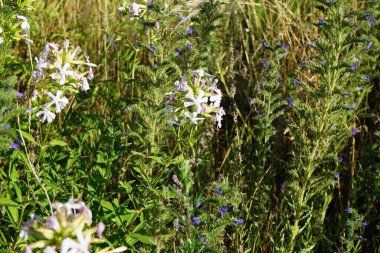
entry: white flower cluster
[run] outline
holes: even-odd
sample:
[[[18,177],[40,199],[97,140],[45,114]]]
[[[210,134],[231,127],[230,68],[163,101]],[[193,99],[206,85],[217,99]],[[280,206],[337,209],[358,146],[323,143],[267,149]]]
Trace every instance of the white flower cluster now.
[[[88,56],[84,53],[84,61],[81,57],[81,50],[79,47],[75,47],[70,46],[69,41],[65,40],[62,46],[55,43],[47,43],[39,58],[35,57],[36,67],[32,74],[33,79],[36,85],[32,95],[33,104],[37,104],[36,108],[40,109],[35,115],[40,118],[42,123],[46,121],[49,123],[55,119],[56,113],[60,113],[62,109],[64,109],[69,102],[68,98],[64,96],[65,94],[78,93],[79,90],[86,91],[90,89],[88,81],[93,79],[93,67],[97,66],[89,62]],[[55,110],[55,113],[51,111],[52,106]]]
[[[167,122],[172,125],[178,124],[182,121],[189,121],[194,124],[197,125],[199,121],[202,121],[209,117],[215,118],[217,129],[221,128],[221,122],[225,112],[221,106],[222,92],[216,85],[218,80],[213,77],[202,70],[191,71],[190,78],[183,76],[181,81],[176,81],[175,86],[171,93],[168,94],[168,99],[167,114],[170,118]]]
[[[19,235],[23,240],[27,241],[30,234],[31,236],[40,240],[27,245],[23,253],[31,253],[37,249],[43,250],[44,253],[90,253],[90,242],[103,242],[102,238],[102,234],[105,228],[104,224],[101,222],[97,224],[94,228],[85,229],[85,227],[91,225],[92,221],[92,211],[82,202],[77,202],[73,199],[71,199],[66,203],[55,203],[53,206],[55,210],[52,216],[46,220],[42,220],[40,217],[32,215],[31,220],[23,224],[22,229]],[[118,252],[126,251],[126,247],[120,247],[115,249],[106,248],[101,251],[105,253]],[[96,234],[96,239],[92,234]]]
[[[29,37],[30,25],[27,18],[25,16],[19,15],[16,14],[16,17],[19,23],[21,30],[21,31],[17,37],[18,38],[25,39],[27,43],[31,43],[33,42]],[[0,45],[4,43],[5,41],[4,37],[1,36],[1,35],[4,31],[2,27],[0,27]]]

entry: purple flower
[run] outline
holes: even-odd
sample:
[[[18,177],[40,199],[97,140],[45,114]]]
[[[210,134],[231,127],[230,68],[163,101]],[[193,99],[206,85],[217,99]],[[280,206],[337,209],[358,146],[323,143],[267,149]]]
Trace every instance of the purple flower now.
[[[22,99],[24,97],[24,93],[20,92],[16,92],[18,93],[16,95],[18,99]]]
[[[180,17],[181,22],[182,21],[186,20],[186,16],[182,15]]]
[[[294,79],[293,82],[296,86],[297,85],[301,83],[300,82],[298,79]]]
[[[355,58],[355,62],[359,62],[360,61],[360,57],[356,56]]]
[[[253,100],[251,97],[249,98],[248,99],[248,103],[251,104],[252,104]]]
[[[260,115],[260,111],[259,110],[255,110],[255,115]]]
[[[9,129],[10,127],[10,125],[8,124],[4,124],[3,129]]]
[[[321,18],[319,20],[319,24],[322,25],[326,24],[325,23],[325,20]]]
[[[290,106],[294,106],[294,101],[292,99],[288,98],[285,99],[285,100]]]
[[[205,237],[201,237],[197,240],[200,242],[204,242],[205,241]]]
[[[180,221],[178,223],[178,227],[179,226],[181,227],[185,225]]]
[[[337,178],[335,181],[334,179],[334,184],[338,184],[339,182],[339,180]]]
[[[359,236],[359,240],[361,241],[365,241],[366,239],[361,236]]]
[[[264,87],[265,86],[265,82],[263,81],[262,81],[259,83],[260,87]]]
[[[126,132],[122,132],[122,136],[124,137],[128,135]]]
[[[217,187],[216,189],[215,187],[215,193],[218,195],[222,195],[222,191],[221,188]]]
[[[265,61],[262,61],[262,63],[264,66],[265,67],[269,67],[269,64],[267,60],[263,60]]]
[[[192,220],[193,224],[198,226],[199,224],[200,226],[200,221],[199,217],[193,217]]]
[[[149,8],[152,4],[152,2],[150,1],[149,2],[148,0],[147,5]]]
[[[193,30],[192,29],[188,29],[187,31],[187,35],[192,35],[193,34]]]
[[[353,210],[349,207],[348,207],[344,210],[348,213],[351,213],[352,211]]]
[[[365,221],[364,221],[360,224],[364,227],[365,227],[369,224]]]
[[[150,50],[154,52],[155,50],[156,52],[156,47],[155,46],[151,46],[150,49]]]
[[[192,48],[192,44],[186,44],[186,48],[189,50],[193,49]]]
[[[269,47],[267,43],[265,42],[262,43],[262,44],[265,49],[267,49]]]
[[[351,95],[348,93],[344,93],[343,97],[344,96],[346,98],[347,98]]]
[[[224,215],[227,211],[228,213],[228,208],[224,206],[223,205],[220,209],[220,213],[222,218],[224,218]]]
[[[10,148],[15,150],[19,150],[20,148],[18,144],[16,143],[12,143],[11,147]]]
[[[339,178],[339,173],[336,173],[335,176],[335,178]]]
[[[368,83],[370,80],[370,75],[368,74],[365,75],[365,79]]]
[[[343,162],[343,158],[341,157],[339,157],[338,160],[339,163],[342,163]]]
[[[357,64],[353,64],[351,67],[351,70],[355,71],[355,70],[359,69],[358,68]]]
[[[354,130],[353,128],[351,132],[354,134],[356,134],[360,131],[359,130],[355,128]]]
[[[198,7],[202,8],[203,7],[203,3],[199,3],[198,6]]]
[[[196,205],[198,209],[202,204],[202,202],[198,201]]]
[[[132,110],[131,106],[128,106],[124,109],[127,111],[131,111]]]
[[[281,183],[279,186],[281,190],[284,189],[285,185],[285,183]]]
[[[236,225],[241,225],[245,222],[244,221],[243,219],[237,219],[239,220],[234,219],[232,222]]]

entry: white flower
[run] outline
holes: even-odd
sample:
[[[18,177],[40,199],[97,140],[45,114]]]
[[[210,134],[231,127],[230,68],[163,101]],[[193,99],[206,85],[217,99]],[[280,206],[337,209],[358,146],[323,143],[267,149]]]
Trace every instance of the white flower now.
[[[133,2],[129,10],[130,14],[131,12],[133,17],[137,17],[139,14],[141,10],[140,9],[140,5],[135,3],[136,2]]]
[[[28,245],[27,245],[24,250],[23,253],[32,253],[32,250],[30,246]]]
[[[36,115],[38,118],[41,114],[42,115],[41,122],[43,123],[47,120],[48,123],[50,123],[55,119],[56,115],[52,112],[45,106],[46,107],[43,107],[41,111],[37,112]]]
[[[219,130],[222,126],[221,121],[222,121],[222,117],[226,114],[222,107],[221,107],[217,113],[216,114],[217,129]]]
[[[26,17],[21,15],[16,15],[17,18],[24,21],[21,23],[21,27],[24,32],[25,33],[26,33],[30,30],[30,26],[28,22]]]
[[[196,106],[197,110],[196,112],[199,113],[203,112],[202,103],[206,103],[208,100],[208,98],[202,96],[206,93],[204,91],[200,90],[199,91],[197,97],[194,97],[194,94],[191,92],[187,93],[185,97],[191,100],[193,102],[184,102],[184,105],[186,108],[193,105]]]
[[[118,10],[121,12],[123,12],[126,8],[124,6],[120,6],[119,8],[118,6]]]
[[[216,87],[212,86],[211,88],[210,86],[210,90],[216,93],[215,95],[210,96],[210,101],[214,107],[220,107],[222,96],[221,90]]]
[[[90,89],[87,79],[88,78],[82,77],[80,79],[81,83],[82,81],[82,85],[81,89],[84,91],[86,91]]]
[[[48,246],[44,249],[43,253],[57,253],[57,252],[53,247],[49,246]]]
[[[185,112],[184,115],[185,117],[189,118],[192,123],[196,125],[197,125],[197,121],[201,121],[205,119],[203,118],[199,118],[197,117],[198,113],[197,112],[193,112],[191,115],[189,112]]]
[[[183,77],[182,81],[177,81],[174,83],[177,87],[173,90],[176,91],[186,91],[188,90],[188,86],[187,82]]]
[[[89,225],[91,224],[92,220],[92,213],[90,209],[86,206],[84,202],[77,202],[72,198],[70,198],[69,201],[64,204],[58,202],[53,204],[53,206],[55,209],[59,209],[66,212],[69,217],[73,218],[76,214],[76,210],[79,210],[80,213],[84,213],[84,215],[87,221],[86,223]]]
[[[59,253],[89,253],[89,248],[91,236],[90,234],[84,235],[83,236],[83,232],[79,229],[76,230],[77,240],[79,241],[76,241],[70,238],[66,238],[62,241],[61,248],[61,252]]]
[[[57,62],[54,63],[54,64],[55,69],[56,67],[59,72],[58,73],[54,73],[51,75],[52,79],[60,79],[59,84],[61,84],[61,85],[66,83],[66,76],[75,76],[75,73],[72,71],[68,70],[68,69],[70,66],[67,62],[62,68],[61,63]]]
[[[22,224],[22,229],[20,233],[19,232],[19,237],[23,239],[25,242],[28,238],[29,234],[31,234],[32,230],[31,228],[35,220],[40,218],[40,217],[33,214],[32,213],[30,220]]]
[[[62,91],[58,90],[55,96],[50,92],[47,93],[47,94],[52,100],[48,105],[49,108],[52,104],[55,104],[56,112],[57,113],[59,113],[68,103],[69,102],[67,98],[66,97],[62,97],[61,99],[62,93]]]
[[[4,42],[4,40],[1,36],[0,38],[0,44],[3,44]]]
[[[0,35],[3,31],[3,30],[0,26]]]

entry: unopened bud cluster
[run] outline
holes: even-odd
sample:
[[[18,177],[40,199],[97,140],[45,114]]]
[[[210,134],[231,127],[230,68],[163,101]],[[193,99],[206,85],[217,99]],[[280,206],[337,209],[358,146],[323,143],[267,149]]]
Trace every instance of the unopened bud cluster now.
[[[71,199],[66,203],[55,203],[53,206],[55,210],[52,216],[45,220],[37,216],[32,215],[30,220],[23,224],[22,230],[19,235],[22,238],[26,241],[30,238],[36,239],[33,242],[28,244],[25,248],[24,252],[27,253],[36,252],[53,253],[59,252],[63,253],[74,252],[90,252],[90,243],[101,243],[105,241],[102,238],[102,234],[105,228],[104,224],[101,222],[94,227],[89,227],[92,222],[92,211],[82,202],[77,202],[73,199]],[[100,251],[105,253],[126,251],[125,247],[114,249],[108,247]]]

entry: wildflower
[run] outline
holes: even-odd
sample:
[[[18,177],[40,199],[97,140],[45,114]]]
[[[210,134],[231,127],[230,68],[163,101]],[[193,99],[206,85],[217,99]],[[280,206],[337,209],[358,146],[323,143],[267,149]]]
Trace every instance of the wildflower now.
[[[8,124],[4,124],[3,127],[3,129],[9,129],[10,127],[10,125]]]
[[[259,110],[255,110],[255,115],[260,115],[261,114]]]
[[[91,236],[90,234],[83,235],[83,233],[81,229],[77,229],[76,232],[78,242],[70,238],[65,238],[62,242],[61,249],[61,253],[68,253],[75,252],[88,253],[89,251],[89,247]]]
[[[57,252],[53,247],[49,246],[48,246],[44,249],[43,253],[57,253]]]
[[[140,5],[135,3],[136,2],[133,2],[129,10],[130,13],[132,13],[132,17],[131,19],[135,18],[133,17],[138,17],[141,10],[140,9]]]
[[[241,225],[245,222],[244,221],[243,219],[237,219],[239,220],[234,219],[233,222],[235,225]]]
[[[96,227],[97,231],[96,234],[97,232],[97,237],[100,238],[102,238],[102,234],[105,229],[105,226],[103,222],[99,222]]]
[[[22,99],[24,97],[24,93],[20,92],[17,92],[16,95],[18,99]]]
[[[177,81],[174,83],[177,87],[177,90],[182,91],[187,91],[188,89],[188,84],[186,80],[185,79],[184,77],[182,80],[183,81]]]
[[[181,51],[177,48],[175,50],[175,54],[176,56],[180,55]]]
[[[351,132],[354,134],[356,134],[360,131],[359,130],[355,128],[354,130],[353,128]]]
[[[290,106],[294,106],[294,101],[292,99],[288,98],[285,99],[285,100]]]
[[[30,246],[28,245],[27,245],[24,250],[23,253],[32,253],[32,250]]]
[[[90,89],[87,78],[83,77],[80,77],[79,80],[81,81],[82,85],[81,87],[82,91],[86,91]]]
[[[348,207],[344,210],[348,213],[351,213],[352,211],[353,210],[349,207]]]
[[[186,48],[189,50],[193,49],[192,48],[192,44],[186,44]]]
[[[198,113],[197,112],[193,112],[191,115],[189,112],[185,112],[184,115],[185,117],[189,118],[192,123],[196,125],[197,125],[197,121],[201,121],[205,119],[203,118],[199,118],[197,117]]]
[[[281,190],[284,189],[285,185],[285,183],[282,183],[279,185]]]
[[[126,8],[123,6],[119,6],[121,7],[116,8],[121,12],[125,11]]]
[[[31,234],[32,230],[31,228],[33,224],[36,219],[39,219],[39,217],[33,214],[32,213],[30,220],[27,221],[22,224],[22,229],[20,233],[19,232],[19,237],[23,239],[25,242],[28,238],[29,234]]]
[[[326,24],[325,23],[325,20],[321,18],[319,20],[319,24],[322,25]]]
[[[347,98],[351,95],[348,93],[344,93],[343,97],[344,96],[346,98]]]
[[[154,52],[155,50],[156,52],[156,47],[155,46],[151,46],[150,49],[150,50]]]
[[[205,237],[201,237],[197,240],[200,242],[204,242],[205,241]]]
[[[185,21],[186,20],[186,16],[182,15],[181,14],[180,19],[181,21]]]
[[[259,84],[260,87],[264,87],[265,86],[265,82],[263,81],[262,80]]]
[[[227,211],[228,213],[228,208],[224,206],[223,205],[220,209],[220,214],[223,219],[224,217],[224,215]]]
[[[262,43],[262,44],[265,49],[267,49],[269,47],[267,43],[265,42]]]
[[[47,120],[48,123],[50,123],[55,119],[56,115],[52,112],[45,106],[46,107],[43,107],[41,111],[37,112],[36,115],[38,118],[41,114],[42,115],[41,122],[43,123]]]
[[[147,7],[151,7],[152,3],[153,2],[149,1],[147,3]]]
[[[124,136],[124,137],[129,135],[125,132],[122,132],[122,136]]]
[[[55,73],[51,74],[52,79],[58,79],[60,80],[59,83],[60,84],[62,85],[66,83],[66,76],[74,76],[74,72],[67,69],[71,66],[67,63],[62,67],[61,64],[62,63],[56,62],[55,61],[54,66],[58,71],[58,73]]]
[[[262,61],[262,63],[264,66],[265,67],[269,67],[269,64],[267,60],[263,60],[265,61]]]
[[[361,236],[359,236],[359,240],[361,241],[365,241],[366,239]]]
[[[222,122],[222,117],[226,114],[222,107],[221,107],[217,113],[216,116],[217,128],[218,130],[222,127],[221,120]]]
[[[222,195],[222,191],[221,188],[217,187],[216,189],[215,187],[215,193],[218,195]]]
[[[365,227],[369,224],[365,221],[364,221],[360,224],[364,227]]]
[[[208,100],[208,98],[206,97],[204,97],[205,92],[201,90],[200,89],[196,98],[192,92],[187,93],[185,97],[191,100],[191,102],[184,102],[184,105],[186,108],[193,105],[196,106],[196,113],[201,113],[202,111],[202,103],[206,103]]]
[[[58,90],[55,96],[50,92],[47,93],[47,94],[52,100],[48,105],[47,107],[49,107],[53,104],[55,104],[56,112],[57,113],[58,113],[63,109],[65,108],[69,101],[68,100],[66,97],[61,97],[62,95],[62,91]]]
[[[27,33],[30,29],[30,25],[25,16],[17,15],[16,16],[17,18],[23,21],[21,24],[21,29],[23,30],[23,34]]]
[[[16,143],[12,143],[10,147],[11,149],[18,150],[20,149],[19,145]]]
[[[221,90],[216,87],[213,86],[208,89],[211,90],[215,92],[216,93],[215,95],[211,95],[210,98],[211,105],[218,108],[220,107],[222,96]]]
[[[253,103],[253,98],[249,97],[248,99],[248,103],[251,104]]]
[[[293,82],[296,86],[297,85],[301,83],[300,82],[298,79],[294,79]]]
[[[365,79],[368,83],[370,80],[370,75],[368,74],[365,75]]]
[[[357,64],[353,64],[351,67],[351,71],[352,70],[354,71],[358,69],[358,65]]]
[[[193,30],[192,29],[188,29],[187,31],[187,35],[192,35],[193,34]]]
[[[200,226],[200,221],[199,217],[193,217],[192,220],[193,224],[198,226],[199,224]]]
[[[202,204],[202,202],[201,201],[197,201],[196,206],[198,209]]]

